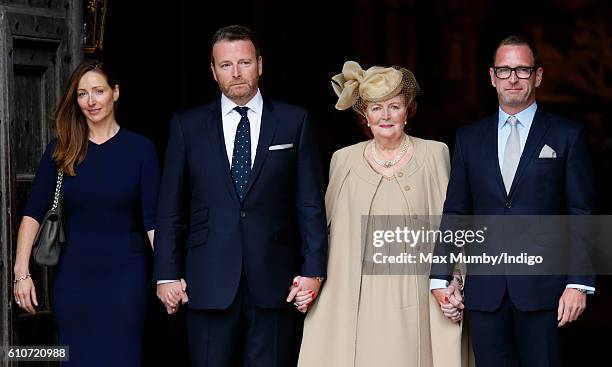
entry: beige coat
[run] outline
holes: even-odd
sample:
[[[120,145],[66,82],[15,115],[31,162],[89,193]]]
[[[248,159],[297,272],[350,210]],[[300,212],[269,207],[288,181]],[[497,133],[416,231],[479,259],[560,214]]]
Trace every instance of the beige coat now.
[[[369,214],[376,191],[384,178],[365,165],[363,154],[367,141],[334,152],[330,167],[330,180],[326,195],[326,205],[330,244],[327,278],[318,298],[307,314],[298,367],[408,366],[415,365],[421,367],[433,366],[450,367],[467,366],[467,352],[467,342],[462,343],[462,325],[452,323],[443,316],[435,299],[429,292],[427,274],[408,276],[386,276],[389,286],[370,288],[394,293],[385,295],[387,299],[397,299],[398,303],[389,305],[388,312],[368,312],[361,297],[365,285],[384,281],[383,277],[362,275],[361,216]],[[414,147],[413,158],[395,175],[409,211],[407,219],[414,215],[441,215],[450,171],[449,151],[445,144],[411,137]],[[377,355],[362,350],[374,351],[381,350],[399,352]]]

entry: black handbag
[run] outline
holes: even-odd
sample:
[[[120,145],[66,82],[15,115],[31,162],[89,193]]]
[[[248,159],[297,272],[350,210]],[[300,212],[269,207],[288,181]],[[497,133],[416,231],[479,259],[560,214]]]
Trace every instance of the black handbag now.
[[[61,189],[63,177],[63,172],[58,170],[57,182],[54,195],[52,208],[45,214],[40,225],[34,240],[34,246],[32,252],[32,256],[37,264],[45,266],[54,266],[58,263],[61,251],[61,246],[65,243],[65,239],[63,227],[63,221],[61,197]]]

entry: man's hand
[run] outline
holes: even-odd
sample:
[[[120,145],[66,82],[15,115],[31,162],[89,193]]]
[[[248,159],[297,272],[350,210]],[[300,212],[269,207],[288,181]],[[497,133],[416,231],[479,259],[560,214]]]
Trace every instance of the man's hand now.
[[[575,321],[582,313],[586,307],[586,294],[583,293],[576,289],[570,288],[566,288],[563,293],[559,301],[558,312],[558,327],[563,327],[566,323]]]
[[[298,276],[294,278],[292,286],[290,288],[290,292],[287,298],[287,302],[293,301],[298,311],[305,313],[310,305],[316,298],[320,290],[321,282],[315,278]]]
[[[432,290],[432,293],[438,302],[443,313],[448,319],[455,323],[461,321],[463,317],[463,310],[465,306],[463,304],[463,300],[460,289],[451,283],[447,288],[441,289],[436,289]]]
[[[172,314],[178,311],[179,304],[184,304],[188,302],[188,296],[186,291],[187,285],[184,279],[181,279],[180,281],[158,284],[157,287],[157,296],[164,305],[168,314]]]

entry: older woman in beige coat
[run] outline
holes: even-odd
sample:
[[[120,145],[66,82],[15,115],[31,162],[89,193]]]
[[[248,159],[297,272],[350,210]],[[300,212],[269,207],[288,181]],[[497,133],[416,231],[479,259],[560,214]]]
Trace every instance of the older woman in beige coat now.
[[[355,366],[416,367],[436,366],[451,367],[466,365],[467,357],[462,351],[462,326],[460,313],[453,309],[444,315],[428,288],[428,270],[407,264],[396,266],[380,265],[371,259],[376,250],[368,240],[375,229],[423,228],[423,220],[441,215],[450,169],[449,151],[444,143],[408,136],[405,131],[408,120],[416,110],[415,98],[419,91],[419,86],[410,70],[398,67],[373,67],[365,71],[355,62],[345,62],[342,72],[333,78],[333,87],[339,98],[335,108],[342,110],[352,108],[363,117],[364,127],[374,138],[339,150],[333,155],[330,167],[330,180],[326,195],[326,206],[330,238],[328,276],[319,294],[311,298],[307,292],[298,292],[297,305],[309,304],[298,367],[351,367]],[[401,247],[402,251],[415,253],[427,251],[427,244]],[[396,247],[384,251],[391,255],[398,251]]]

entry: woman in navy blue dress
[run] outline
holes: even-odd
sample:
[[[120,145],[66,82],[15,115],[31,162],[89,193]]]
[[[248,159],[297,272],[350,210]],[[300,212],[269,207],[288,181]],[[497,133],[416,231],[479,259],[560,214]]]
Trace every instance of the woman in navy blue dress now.
[[[63,247],[59,263],[56,268],[53,287],[53,308],[58,330],[60,345],[69,346],[69,361],[63,365],[78,366],[140,366],[142,337],[147,299],[147,280],[144,256],[152,245],[159,179],[159,165],[153,144],[146,138],[121,128],[115,119],[115,105],[119,96],[119,87],[106,66],[99,61],[86,61],[77,67],[57,110],[55,121],[56,138],[48,145],[39,165],[29,201],[26,207],[19,231],[15,269],[15,301],[24,310],[35,314],[37,305],[35,287],[29,274],[29,262],[34,236],[46,211],[51,207],[58,169],[64,172],[62,191],[64,206],[66,243]]]

